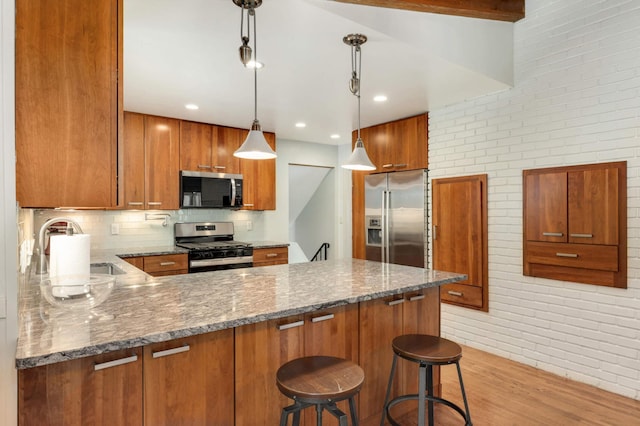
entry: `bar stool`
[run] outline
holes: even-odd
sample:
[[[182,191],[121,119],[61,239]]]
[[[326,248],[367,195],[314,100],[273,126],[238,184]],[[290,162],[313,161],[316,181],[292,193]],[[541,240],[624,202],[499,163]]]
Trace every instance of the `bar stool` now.
[[[279,368],[276,374],[276,383],[282,394],[294,400],[294,404],[284,408],[281,415],[280,426],[286,426],[290,414],[293,414],[293,426],[299,425],[300,419],[300,412],[307,407],[315,406],[318,426],[322,426],[322,413],[324,409],[338,419],[340,426],[347,426],[347,416],[336,406],[336,402],[348,399],[351,417],[352,425],[357,426],[358,424],[354,397],[359,392],[364,380],[364,372],[361,367],[350,361],[340,358],[325,356],[312,356],[300,358],[287,362]]]
[[[409,400],[418,400],[418,425],[425,426],[425,401],[428,405],[428,421],[430,426],[434,426],[434,416],[433,412],[434,402],[443,404],[457,411],[463,417],[466,426],[472,425],[459,362],[462,356],[462,350],[459,345],[451,341],[437,336],[414,334],[409,334],[394,338],[392,345],[394,354],[380,426],[384,426],[385,417],[394,426],[400,426],[389,414],[389,409],[398,403]],[[465,409],[464,411],[457,405],[449,401],[434,395],[433,390],[433,366],[443,365],[456,364]],[[389,400],[398,357],[414,362],[419,364],[419,383],[418,394],[414,394],[399,396],[390,401]]]

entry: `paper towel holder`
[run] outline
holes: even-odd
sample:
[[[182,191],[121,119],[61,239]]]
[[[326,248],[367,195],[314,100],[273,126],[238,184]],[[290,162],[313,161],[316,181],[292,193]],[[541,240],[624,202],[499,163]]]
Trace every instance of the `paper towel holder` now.
[[[75,226],[76,233],[83,234],[82,229],[78,223],[72,219],[63,217],[56,217],[48,220],[43,223],[39,231],[39,238],[38,240],[39,244],[38,248],[39,252],[39,256],[37,257],[36,274],[39,275],[45,275],[48,271],[45,252],[44,249],[44,235],[47,227],[52,224],[56,222],[67,222],[67,231],[69,234],[69,228],[71,228],[71,233],[73,233],[73,229]]]

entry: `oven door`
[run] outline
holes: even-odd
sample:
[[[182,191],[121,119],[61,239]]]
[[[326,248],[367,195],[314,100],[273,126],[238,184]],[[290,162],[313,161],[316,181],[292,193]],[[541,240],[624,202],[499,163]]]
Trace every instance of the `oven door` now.
[[[230,257],[215,259],[204,259],[190,260],[189,265],[188,272],[191,273],[212,271],[232,269],[252,267],[253,265],[253,256],[243,256],[241,257]]]

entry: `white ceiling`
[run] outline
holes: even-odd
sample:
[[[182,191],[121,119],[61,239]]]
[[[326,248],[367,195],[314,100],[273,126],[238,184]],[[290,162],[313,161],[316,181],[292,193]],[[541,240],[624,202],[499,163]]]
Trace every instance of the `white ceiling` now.
[[[351,143],[350,132],[357,127],[357,99],[347,90],[352,68],[350,48],[341,41],[348,33],[363,33],[369,38],[362,48],[362,127],[410,116],[467,99],[509,88],[513,82],[513,23],[354,5],[325,0],[263,0],[263,5],[256,10],[257,24],[258,60],[266,64],[258,73],[258,117],[264,130],[277,132],[278,138],[332,144]],[[248,128],[253,120],[253,71],[243,67],[238,56],[240,41],[240,9],[229,0],[124,0],[124,110],[161,115],[244,128]],[[385,94],[389,100],[384,103],[375,103],[372,99],[375,94]],[[200,110],[190,111],[183,107],[188,103],[199,104]],[[295,123],[301,121],[308,125],[303,129],[296,128]],[[342,135],[337,141],[329,138],[333,132]]]

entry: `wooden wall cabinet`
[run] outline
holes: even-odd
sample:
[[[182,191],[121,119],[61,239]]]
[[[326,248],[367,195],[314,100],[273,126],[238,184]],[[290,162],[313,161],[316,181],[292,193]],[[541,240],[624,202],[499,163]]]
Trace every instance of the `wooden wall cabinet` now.
[[[244,210],[275,210],[276,206],[276,178],[275,174],[276,166],[276,159],[264,160],[252,160],[240,159],[240,169],[243,176],[243,196]],[[276,136],[274,133],[264,132],[265,139],[274,151],[276,150]]]
[[[424,169],[428,168],[428,113],[420,115],[373,126],[361,129],[361,136],[368,154],[376,169],[371,172],[353,171],[352,177],[352,257],[360,259],[366,259],[365,246],[364,189],[364,178],[367,174],[408,170]],[[357,132],[352,132],[353,144],[355,144]]]
[[[21,207],[115,207],[117,203],[117,178],[118,122],[122,112],[122,87],[117,80],[122,71],[122,0],[99,0],[88,2],[81,0],[58,1],[38,0],[16,0],[15,76],[16,104],[16,183],[17,199]]]
[[[180,124],[178,120],[169,118],[125,112],[124,117],[123,172],[124,208],[131,209],[148,209],[177,210],[179,206],[179,162],[180,148],[179,144]]]
[[[26,426],[36,424],[44,424],[54,426],[77,426],[89,424],[118,425],[142,425],[143,418],[142,365],[142,348],[135,348],[26,369],[18,371],[18,401],[19,413],[18,424]]]
[[[233,328],[144,346],[144,425],[151,425],[191,424],[196,425],[234,425],[234,419],[234,360],[234,333]]]
[[[523,171],[523,223],[524,227],[523,250],[524,256],[523,269],[524,275],[621,288],[627,288],[627,216],[626,161],[530,170]]]
[[[288,264],[288,247],[277,247],[271,248],[254,249],[253,256],[253,267],[275,265],[284,264]]]
[[[468,279],[452,284],[441,286],[441,298],[443,302],[480,310],[488,311],[488,239],[487,206],[487,174],[438,179],[432,179],[432,223],[433,269],[466,274]]]
[[[377,299],[360,303],[359,322],[360,320],[359,337],[360,353],[359,362],[365,373],[365,382],[359,394],[360,404],[359,414],[364,425],[380,419],[393,356],[391,342],[397,336],[413,333],[440,335],[440,300],[438,287],[387,298]],[[417,393],[418,365],[400,359],[392,391],[392,398],[401,394]],[[434,383],[439,384],[439,369],[434,368]],[[410,410],[414,406],[406,405],[393,411],[400,414],[402,409]]]
[[[181,120],[180,125],[180,170],[220,173],[240,174],[240,159],[233,156],[234,151],[239,148],[246,136],[247,130]]]

